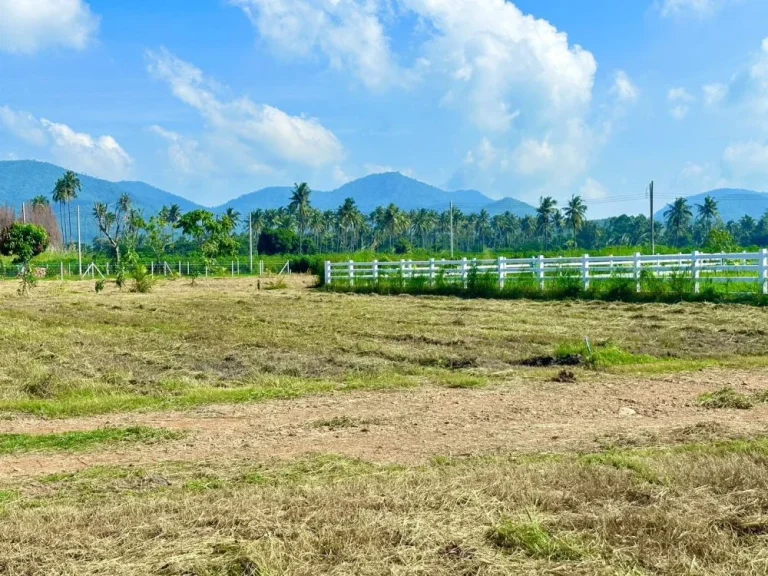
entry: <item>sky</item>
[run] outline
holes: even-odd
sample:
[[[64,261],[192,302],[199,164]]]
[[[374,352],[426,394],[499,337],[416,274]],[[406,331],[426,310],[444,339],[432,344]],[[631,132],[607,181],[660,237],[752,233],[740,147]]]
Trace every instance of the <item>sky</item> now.
[[[370,173],[396,171],[446,189],[476,189],[493,198],[511,196],[535,204],[541,196],[553,196],[561,205],[575,193],[586,199],[591,217],[647,212],[646,187],[654,179],[658,202],[725,186],[768,191],[768,2],[762,0],[229,0],[0,0],[0,160],[39,159],[109,180],[141,180],[212,207],[256,189],[305,181],[316,190],[329,190]]]

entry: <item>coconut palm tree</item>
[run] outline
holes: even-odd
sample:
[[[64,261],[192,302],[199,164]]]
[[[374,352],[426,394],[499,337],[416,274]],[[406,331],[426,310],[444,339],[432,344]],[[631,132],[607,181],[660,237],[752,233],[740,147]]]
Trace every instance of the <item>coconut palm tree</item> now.
[[[585,222],[586,218],[587,207],[579,195],[573,195],[564,208],[565,223],[572,233],[572,237],[575,247],[576,236],[583,226]]]
[[[557,206],[557,201],[551,197],[541,197],[539,206],[536,210],[536,220],[537,230],[544,240],[544,248],[546,251],[550,239],[555,218],[555,213],[558,212]]]
[[[306,224],[310,210],[310,200],[311,190],[306,182],[300,184],[296,183],[292,191],[289,207],[289,211],[297,216],[299,227],[299,253],[303,254],[303,240]]]
[[[49,206],[50,203],[47,197],[43,195],[38,195],[30,200],[30,204],[33,208],[40,206]]]
[[[71,209],[70,204],[77,199],[78,195],[82,188],[81,183],[77,174],[71,171],[66,171],[62,177],[58,179],[55,185],[53,193],[53,201],[60,203],[60,211],[62,222],[62,229],[65,230],[63,215],[63,206],[67,207],[69,229],[68,234],[65,234],[65,245],[68,237],[71,243],[72,235]]]
[[[693,215],[686,199],[682,197],[678,197],[667,209],[664,213],[666,220],[669,234],[674,234],[674,245],[678,247],[680,238],[686,233],[690,226]]]
[[[704,203],[696,206],[697,210],[697,221],[702,224],[706,238],[708,238],[714,224],[719,218],[718,202],[714,198],[708,195],[704,198]]]
[[[225,212],[225,217],[229,218],[232,223],[233,229],[236,229],[240,221],[240,213],[233,208],[232,207],[228,207]]]

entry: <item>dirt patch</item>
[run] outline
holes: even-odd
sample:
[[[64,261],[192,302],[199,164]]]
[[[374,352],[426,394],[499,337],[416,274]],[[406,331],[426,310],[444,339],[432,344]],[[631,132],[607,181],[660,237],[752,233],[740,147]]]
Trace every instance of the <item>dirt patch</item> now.
[[[520,380],[484,389],[454,389],[427,387],[400,391],[345,393],[255,404],[214,406],[182,413],[139,413],[50,421],[28,418],[0,421],[0,433],[44,433],[118,426],[140,425],[187,431],[185,439],[154,446],[128,446],[76,455],[66,454],[34,455],[0,458],[0,478],[74,471],[96,465],[140,465],[166,461],[199,461],[211,458],[238,459],[294,458],[319,453],[333,453],[380,463],[420,464],[436,456],[585,451],[601,450],[606,444],[631,446],[656,445],[765,434],[768,420],[768,405],[761,404],[750,410],[704,410],[694,401],[698,394],[711,389],[714,382],[752,391],[766,386],[768,372],[711,370],[684,375],[638,379],[632,377],[590,373],[589,379],[564,388],[560,383]],[[623,419],[618,412],[629,405],[638,416]]]
[[[532,367],[572,366],[578,366],[584,363],[584,358],[578,354],[570,354],[558,357],[544,355],[542,356],[536,356],[520,361],[519,365],[523,366]]]

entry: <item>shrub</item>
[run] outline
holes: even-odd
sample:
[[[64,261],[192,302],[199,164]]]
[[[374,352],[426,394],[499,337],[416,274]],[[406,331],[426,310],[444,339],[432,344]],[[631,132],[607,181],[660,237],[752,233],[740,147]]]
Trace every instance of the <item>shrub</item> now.
[[[299,237],[294,231],[286,229],[266,230],[260,236],[257,244],[258,252],[265,255],[286,254],[297,253],[299,246]]]
[[[137,263],[131,270],[131,277],[134,282],[133,286],[131,289],[132,292],[147,293],[151,291],[154,283],[154,281],[147,270],[146,266]]]

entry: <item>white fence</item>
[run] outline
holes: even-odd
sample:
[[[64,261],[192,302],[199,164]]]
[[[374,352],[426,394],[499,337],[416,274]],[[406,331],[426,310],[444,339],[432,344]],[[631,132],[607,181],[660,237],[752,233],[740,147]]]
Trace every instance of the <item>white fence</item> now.
[[[543,290],[548,283],[564,276],[579,277],[586,291],[591,283],[614,278],[634,279],[637,291],[641,290],[641,281],[646,271],[661,279],[682,278],[690,279],[694,292],[699,293],[702,283],[755,283],[764,294],[768,294],[768,250],[764,249],[758,252],[725,253],[709,254],[697,252],[673,255],[593,256],[546,258],[542,256],[527,258],[515,258],[443,260],[432,259],[425,261],[402,260],[395,262],[325,262],[325,280],[328,285],[343,283],[354,286],[356,280],[375,282],[381,279],[400,278],[404,279],[423,278],[432,286],[439,282],[466,286],[471,273],[490,274],[497,278],[499,287],[503,288],[508,279],[533,278]]]

